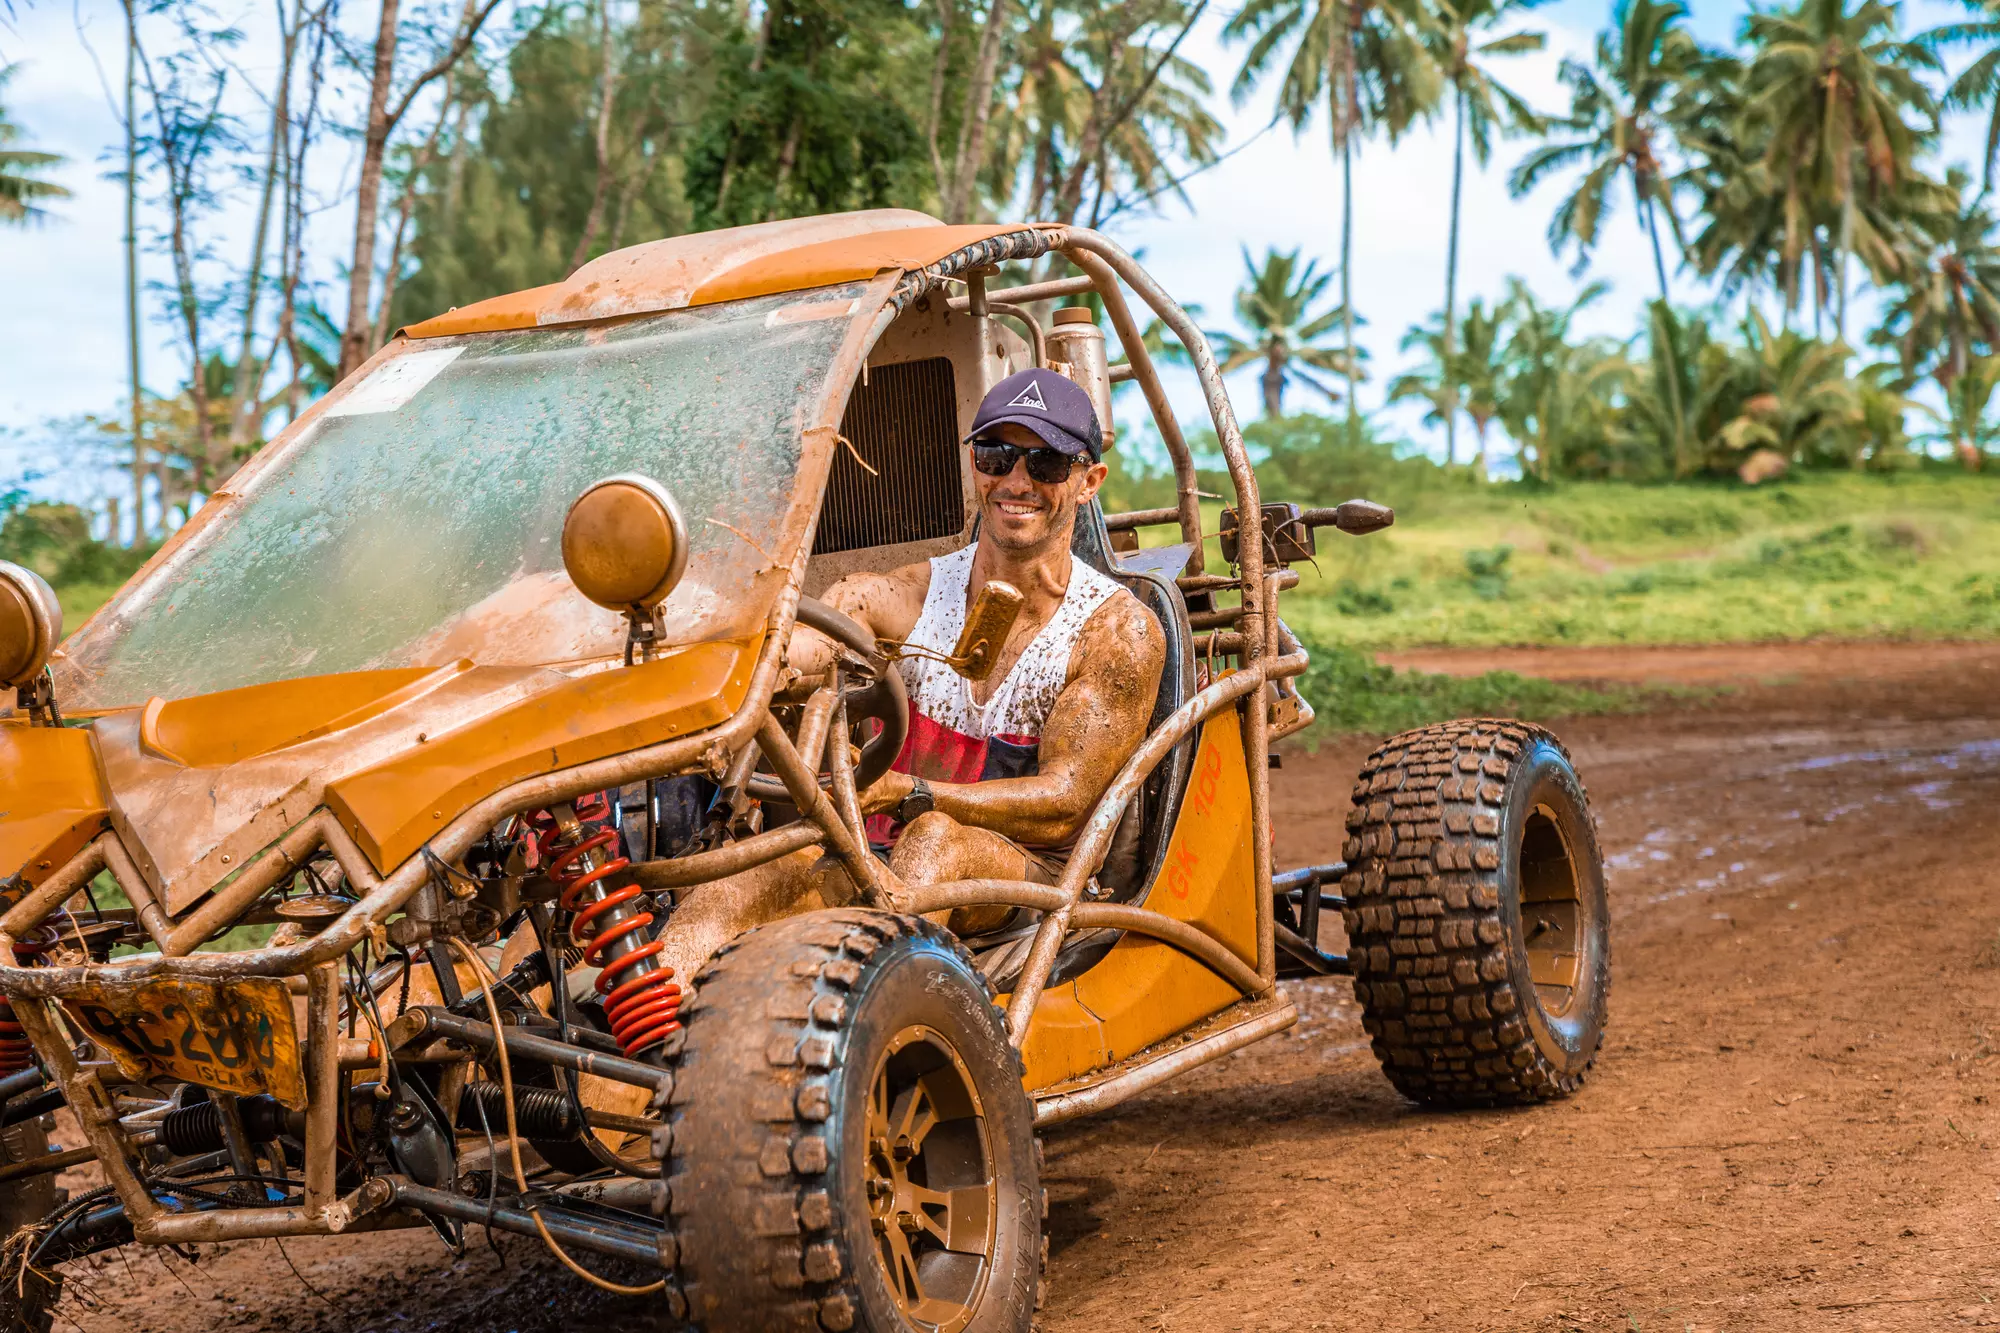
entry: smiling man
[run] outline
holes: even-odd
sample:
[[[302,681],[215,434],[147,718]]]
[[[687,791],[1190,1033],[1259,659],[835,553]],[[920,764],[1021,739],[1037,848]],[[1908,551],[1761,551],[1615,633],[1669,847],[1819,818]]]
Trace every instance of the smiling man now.
[[[990,675],[974,684],[931,656],[908,655],[900,663],[911,701],[910,735],[892,770],[862,795],[874,843],[891,848],[891,868],[912,885],[986,876],[1053,883],[1083,824],[1116,773],[1144,738],[1164,664],[1164,636],[1149,611],[1108,576],[1073,558],[1070,548],[1078,509],[1096,494],[1106,475],[1099,422],[1086,391],[1053,370],[1033,369],[1006,378],[984,398],[967,439],[981,511],[974,545],[884,574],[853,575],[834,585],[823,599],[877,635],[941,657],[952,651],[972,602],[990,579],[1008,582],[1024,594],[1022,609]],[[810,675],[831,664],[831,644],[803,631],[791,664]],[[995,923],[963,915],[952,923],[965,934]]]

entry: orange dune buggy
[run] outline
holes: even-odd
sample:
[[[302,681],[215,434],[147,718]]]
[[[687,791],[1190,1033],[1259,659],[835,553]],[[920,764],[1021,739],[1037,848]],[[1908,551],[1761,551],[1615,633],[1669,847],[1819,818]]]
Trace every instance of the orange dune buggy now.
[[[46,1329],[62,1261],[103,1248],[428,1227],[456,1245],[468,1223],[537,1236],[588,1280],[637,1293],[702,1329],[1027,1330],[1046,1252],[1035,1128],[1105,1107],[1295,1022],[1281,977],[1349,972],[1387,1075],[1409,1096],[1442,1106],[1536,1101],[1574,1088],[1600,1046],[1608,964],[1603,875],[1582,788],[1550,735],[1510,721],[1457,722],[1396,737],[1371,756],[1357,785],[1344,864],[1272,870],[1268,782],[1271,743],[1312,720],[1293,684],[1309,663],[1276,611],[1320,525],[1364,533],[1392,517],[1364,500],[1321,511],[1264,502],[1209,348],[1180,308],[1117,245],[1086,229],[1040,225],[943,226],[918,213],[872,211],[670,239],[606,255],[560,283],[466,307],[407,330],[249,463],[67,643],[48,588],[24,569],[0,568],[0,678],[19,698],[0,726],[0,1207],[9,1237],[0,1301],[14,1325]],[[907,714],[890,651],[814,598],[838,577],[935,555],[968,541],[974,510],[961,437],[985,388],[1031,363],[1075,377],[1109,422],[1113,384],[1136,382],[1179,478],[1175,508],[1078,519],[1074,552],[1133,592],[1164,630],[1169,657],[1149,735],[1098,803],[1059,882],[903,883],[869,852],[855,795],[890,763]],[[1192,462],[1144,344],[1128,290],[1186,344],[1237,492],[1211,569]],[[850,889],[720,938],[709,911],[777,859],[817,851]],[[796,624],[836,638],[843,654],[810,697],[780,687]],[[962,906],[1017,908],[992,933],[960,939],[937,923]],[[1001,266],[1051,257],[1061,277],[988,291]],[[106,1186],[59,1199],[53,1172],[94,1160]],[[1094,294],[1128,359],[1112,365],[1090,306],[1036,311]],[[49,1113],[66,1102],[84,1142],[52,1152]],[[1329,909],[1341,913],[1347,953],[1322,947]],[[1177,528],[1177,543],[1140,549],[1139,528]]]

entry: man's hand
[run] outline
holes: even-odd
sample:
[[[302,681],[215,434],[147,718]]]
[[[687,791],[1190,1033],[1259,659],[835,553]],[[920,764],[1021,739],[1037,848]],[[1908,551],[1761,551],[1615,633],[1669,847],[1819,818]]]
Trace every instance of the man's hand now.
[[[883,813],[893,813],[914,788],[914,781],[912,775],[891,770],[859,795],[859,804],[864,815]]]
[[[919,618],[929,585],[929,564],[923,561],[886,573],[855,573],[829,587],[822,599],[827,606],[846,615],[875,637],[900,640],[908,636]],[[780,682],[780,688],[791,698],[804,697],[835,663],[842,649],[829,638],[802,624],[796,626],[786,652],[786,668],[795,674]]]

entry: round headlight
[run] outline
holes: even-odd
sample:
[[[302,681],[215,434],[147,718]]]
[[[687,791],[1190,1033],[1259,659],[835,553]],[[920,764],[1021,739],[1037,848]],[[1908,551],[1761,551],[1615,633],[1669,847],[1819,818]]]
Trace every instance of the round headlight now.
[[[48,583],[32,570],[0,560],[0,687],[17,688],[28,684],[39,676],[62,636],[62,614],[57,596]]]
[[[687,529],[670,491],[655,480],[638,474],[622,474],[602,479],[586,489],[571,506],[562,529],[562,553],[567,573],[578,590],[594,603],[616,610],[650,609],[666,599],[680,580],[687,560]]]

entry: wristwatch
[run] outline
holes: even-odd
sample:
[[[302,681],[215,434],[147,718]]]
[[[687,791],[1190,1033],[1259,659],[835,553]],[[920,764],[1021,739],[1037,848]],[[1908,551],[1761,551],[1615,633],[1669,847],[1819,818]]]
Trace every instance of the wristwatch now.
[[[913,776],[911,790],[901,801],[897,810],[898,823],[909,824],[922,815],[933,812],[936,808],[934,793],[926,781],[920,776]]]

